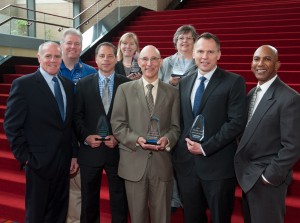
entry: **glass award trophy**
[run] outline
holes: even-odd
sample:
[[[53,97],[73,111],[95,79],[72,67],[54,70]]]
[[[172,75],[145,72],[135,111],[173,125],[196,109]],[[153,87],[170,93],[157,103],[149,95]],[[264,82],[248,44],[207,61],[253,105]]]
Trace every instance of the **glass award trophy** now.
[[[97,127],[97,135],[101,136],[101,139],[97,139],[102,141],[109,140],[104,138],[109,135],[110,135],[109,132],[109,128],[106,117],[107,116],[101,115],[98,122]]]
[[[193,141],[197,142],[201,142],[203,140],[204,136],[205,129],[204,120],[204,116],[200,114],[201,115],[196,116],[195,120],[194,120],[193,124],[189,133],[189,138]]]
[[[133,57],[131,65],[129,74],[134,73],[141,73],[141,69],[138,64],[137,60],[138,56],[137,52],[136,55]]]
[[[172,72],[171,76],[174,77],[182,77],[185,72],[184,73],[185,69],[185,61],[184,56],[179,53],[177,53],[177,55],[174,61]]]
[[[158,139],[159,141],[160,135],[160,122],[159,117],[155,116],[152,116],[150,120],[150,121],[146,138],[146,144],[158,145],[157,144]]]

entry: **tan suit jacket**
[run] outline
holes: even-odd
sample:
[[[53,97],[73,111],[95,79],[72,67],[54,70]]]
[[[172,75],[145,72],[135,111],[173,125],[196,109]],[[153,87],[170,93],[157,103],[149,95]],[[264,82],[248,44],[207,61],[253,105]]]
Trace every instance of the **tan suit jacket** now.
[[[142,137],[146,138],[150,117],[146,101],[143,83],[142,79],[126,83],[119,86],[115,98],[111,120],[112,129],[115,136],[120,143],[120,157],[118,173],[120,177],[130,181],[139,181],[142,177],[146,169],[148,157],[151,151],[145,150],[136,144],[138,137],[142,136]],[[161,136],[166,136],[169,140],[169,145],[172,149],[176,143],[180,133],[180,123],[179,119],[180,115],[179,102],[179,94],[178,90],[171,86],[160,81],[159,80],[157,94],[155,103],[154,114],[160,118],[160,130]],[[152,159],[152,165],[156,167],[155,170],[160,179],[167,181],[172,180],[173,175],[173,171],[170,152],[166,151],[153,152]]]

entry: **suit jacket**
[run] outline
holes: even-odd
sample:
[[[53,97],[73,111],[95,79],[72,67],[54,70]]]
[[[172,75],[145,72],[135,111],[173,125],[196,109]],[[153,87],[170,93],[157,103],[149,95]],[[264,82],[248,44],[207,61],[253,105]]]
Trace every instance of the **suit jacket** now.
[[[213,74],[203,94],[198,114],[202,114],[205,119],[205,136],[201,144],[207,156],[199,155],[193,155],[187,149],[185,138],[188,136],[194,120],[190,98],[194,83],[197,77],[197,71],[193,71],[180,81],[179,87],[180,91],[181,109],[181,125],[182,133],[174,152],[173,159],[176,171],[186,177],[194,167],[198,175],[201,179],[208,180],[215,180],[235,177],[233,160],[237,145],[236,139],[242,132],[246,123],[246,99],[245,80],[240,76],[217,68]]]
[[[51,90],[39,70],[32,74],[25,75],[17,79],[13,82],[9,98],[7,104],[7,109],[5,115],[4,128],[13,153],[17,160],[23,165],[27,161],[32,170],[42,177],[49,179],[60,170],[66,171],[66,173],[69,173],[71,157],[72,157],[72,121],[73,99],[73,83],[60,75],[59,78],[64,88],[66,95],[66,116],[64,122],[61,118],[57,102]]]
[[[300,156],[300,139],[299,135],[300,129],[300,95],[277,78],[271,85],[262,98],[245,130],[240,142],[238,149],[235,156],[235,169],[238,181],[244,192],[249,191],[260,177],[262,173],[268,181],[274,185],[279,185],[285,182],[288,184],[292,178],[292,166],[296,163]],[[249,103],[254,90],[253,88],[249,94]]]
[[[148,157],[151,151],[145,150],[136,144],[137,139],[141,136],[146,139],[150,118],[150,114],[147,107],[143,83],[142,78],[125,84],[119,87],[115,99],[111,122],[114,134],[120,143],[120,158],[118,174],[124,179],[132,181],[139,181],[142,177],[146,169]],[[178,90],[171,86],[160,81],[158,82],[158,88],[154,110],[154,114],[160,118],[160,132],[161,136],[166,136],[169,140],[170,147],[172,148],[176,143],[180,133],[179,118],[179,99]],[[173,171],[170,153],[166,151],[161,151],[157,152],[152,152],[152,165],[156,167],[157,172],[156,174],[163,180],[171,180],[173,176]]]
[[[81,143],[78,154],[78,163],[83,164],[89,166],[97,167],[101,166],[105,163],[108,158],[115,162],[118,162],[119,156],[119,152],[118,148],[112,149],[106,147],[104,143],[101,143],[100,147],[96,149],[92,149],[90,146],[83,144],[87,136],[97,134],[97,126],[100,116],[102,116],[106,119],[110,133],[112,133],[110,122],[113,102],[114,102],[115,94],[117,89],[121,84],[131,80],[119,74],[115,73],[111,104],[107,115],[106,115],[100,94],[99,83],[99,77],[97,73],[86,76],[78,81],[76,87],[75,100],[74,123],[78,139]]]
[[[119,61],[115,64],[115,72],[120,74],[124,76],[126,76],[126,74],[125,69],[123,64],[123,60]]]

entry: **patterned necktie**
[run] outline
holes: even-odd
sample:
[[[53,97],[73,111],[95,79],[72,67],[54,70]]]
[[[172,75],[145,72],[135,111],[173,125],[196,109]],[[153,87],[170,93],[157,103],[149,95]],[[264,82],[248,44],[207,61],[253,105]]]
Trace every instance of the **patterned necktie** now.
[[[261,88],[258,86],[255,90],[252,96],[249,106],[248,116],[248,120],[247,122],[248,124],[251,119],[253,115],[254,111],[254,109],[258,93],[259,92],[261,91]]]
[[[111,100],[110,99],[110,94],[109,90],[108,83],[110,80],[110,79],[106,77],[105,79],[105,83],[103,89],[102,97],[102,101],[106,114],[108,113],[110,105]]]
[[[64,105],[63,98],[61,90],[57,77],[53,77],[52,81],[54,82],[54,93],[56,100],[58,104],[59,109],[62,119],[63,121],[64,119],[64,115],[65,117],[64,110]]]
[[[149,111],[151,115],[153,114],[154,106],[154,102],[152,92],[152,88],[155,87],[151,84],[150,84],[146,85],[146,86],[148,90],[146,96],[146,100]]]
[[[202,96],[205,89],[205,87],[204,83],[206,79],[204,76],[201,76],[200,79],[200,83],[197,89],[194,100],[193,111],[194,116],[197,116],[198,115],[198,111],[199,109]]]

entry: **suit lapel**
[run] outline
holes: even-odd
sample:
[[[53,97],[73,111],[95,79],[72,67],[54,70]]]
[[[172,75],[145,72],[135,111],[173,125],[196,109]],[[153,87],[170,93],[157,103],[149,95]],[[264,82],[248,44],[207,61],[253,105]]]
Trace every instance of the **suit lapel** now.
[[[222,73],[221,75],[220,71],[218,67],[215,72],[213,74],[203,94],[200,105],[199,110],[199,114],[200,114],[205,106],[206,103],[208,99],[211,94],[215,89],[221,82],[222,78]]]
[[[57,116],[62,122],[62,120],[58,105],[54,95],[51,90],[49,86],[44,78],[40,72],[41,71],[37,71],[35,74],[36,79],[38,86],[40,86],[41,91],[46,95],[47,100],[49,100],[50,105],[51,109],[55,109],[56,114],[57,112]]]
[[[188,114],[193,114],[191,102],[191,100],[190,98],[193,87],[194,84],[197,77],[197,70],[196,72],[185,77],[184,79],[186,79],[185,85],[180,85],[180,93],[182,94],[181,97],[181,103],[182,103],[181,107],[187,109]]]
[[[278,79],[276,79],[266,92],[259,103],[252,117],[250,122],[249,122],[247,127],[246,127],[240,142],[237,152],[239,152],[248,142],[252,136],[260,122],[272,105],[275,103],[276,99],[274,99],[274,93],[276,88],[278,84]],[[253,94],[253,92],[251,89],[251,94]],[[248,100],[250,100],[250,96]]]
[[[141,103],[141,107],[143,108],[143,110],[149,114],[149,118],[151,115],[149,111],[146,101],[145,93],[142,78],[140,78],[140,79],[136,81],[135,85],[135,89],[137,97],[138,97],[138,101],[142,102]]]
[[[154,110],[154,114],[158,114],[159,113],[158,111],[162,108],[160,107],[164,106],[164,102],[166,95],[166,91],[165,87],[159,79],[158,85],[158,89],[155,102]]]

